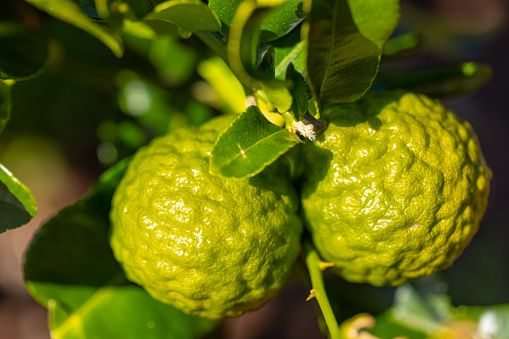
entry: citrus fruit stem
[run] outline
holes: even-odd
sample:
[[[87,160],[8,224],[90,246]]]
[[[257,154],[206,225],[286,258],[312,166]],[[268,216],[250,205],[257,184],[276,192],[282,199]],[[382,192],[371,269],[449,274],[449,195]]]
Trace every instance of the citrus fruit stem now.
[[[306,263],[311,281],[313,296],[317,301],[326,323],[330,335],[330,339],[344,339],[341,333],[335,316],[327,296],[324,283],[322,270],[319,265],[322,261],[313,245],[309,240],[305,239],[303,242],[303,246],[306,254]]]

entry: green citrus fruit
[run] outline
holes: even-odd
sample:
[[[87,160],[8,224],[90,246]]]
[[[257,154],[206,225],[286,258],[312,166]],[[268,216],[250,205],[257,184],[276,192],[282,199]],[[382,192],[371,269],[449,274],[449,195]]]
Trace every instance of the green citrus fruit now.
[[[213,319],[236,316],[259,307],[281,289],[298,254],[302,227],[298,213],[298,197],[285,174],[284,168],[275,164],[256,176],[248,179],[225,179],[210,175],[208,171],[209,156],[219,132],[231,123],[231,118],[226,117],[213,120],[200,128],[187,127],[154,141],[135,155],[114,195],[111,214],[112,228],[110,241],[115,256],[122,265],[128,279],[144,287],[154,298],[174,306],[188,313]]]
[[[484,160],[476,137],[471,127],[438,102],[422,95],[407,93],[388,93],[371,96],[354,104],[337,106],[324,113],[329,122],[328,129],[313,143],[307,142],[304,153],[307,167],[306,178],[302,193],[302,204],[306,222],[317,248],[324,259],[333,263],[338,274],[352,282],[366,282],[376,285],[397,285],[449,267],[469,243],[477,229],[486,207],[491,173]]]

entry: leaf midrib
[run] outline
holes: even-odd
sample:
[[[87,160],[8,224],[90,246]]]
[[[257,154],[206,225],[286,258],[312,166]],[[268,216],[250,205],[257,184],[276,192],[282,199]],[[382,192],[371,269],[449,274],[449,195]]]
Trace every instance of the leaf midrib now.
[[[286,130],[282,130],[284,129],[281,130],[266,137],[256,142],[244,150],[246,152],[248,151],[262,142],[280,133],[286,132]],[[229,161],[224,163],[224,165],[220,167],[222,168],[225,168],[238,158],[243,156],[242,155],[241,153],[240,153],[236,155]],[[239,146],[240,148],[240,143]]]
[[[326,71],[324,75],[324,79],[321,87],[319,93],[322,93],[324,89],[328,79],[328,74],[329,74],[332,57],[333,45],[334,47],[336,32],[337,12],[338,0],[334,0],[334,4],[332,22],[332,37],[330,45],[328,58],[327,63]]]

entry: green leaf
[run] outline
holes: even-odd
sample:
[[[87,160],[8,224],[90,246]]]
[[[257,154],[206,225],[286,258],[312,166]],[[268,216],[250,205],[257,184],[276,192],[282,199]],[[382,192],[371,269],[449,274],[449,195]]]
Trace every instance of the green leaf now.
[[[300,41],[293,46],[275,48],[276,57],[276,61],[275,76],[279,78],[280,74],[284,79],[285,71],[290,63],[292,63],[297,71],[302,73],[305,69],[306,59],[306,45],[305,41]]]
[[[262,43],[274,40],[288,33],[300,23],[305,17],[305,16],[300,7],[302,0],[285,0],[282,5],[277,7],[272,11],[269,14],[265,19],[260,27],[262,31],[261,38]]]
[[[210,171],[212,174],[230,177],[242,178],[256,175],[273,162],[281,155],[297,144],[302,142],[298,136],[272,124],[264,117],[258,107],[251,106],[234,121],[230,128],[225,131],[219,138],[211,153],[210,166]]]
[[[290,84],[279,80],[274,79],[274,76],[258,70],[258,56],[260,36],[260,25],[264,17],[269,13],[272,8],[257,8],[256,2],[246,1],[239,6],[234,18],[227,47],[228,59],[232,70],[243,84],[249,89],[263,89],[271,102],[280,112],[285,112],[290,109],[292,102],[292,98],[288,88]]]
[[[262,42],[272,41],[286,34],[301,22],[304,18],[299,4],[302,3],[302,0],[288,0],[283,2],[279,1],[280,6],[278,6],[266,16],[260,26],[261,31],[262,29],[261,38]],[[219,18],[226,26],[231,27],[236,12],[243,0],[210,0],[209,3],[210,8],[216,12]],[[272,1],[272,3],[278,4],[278,1]],[[268,5],[268,2],[264,2],[263,5]]]
[[[509,331],[509,304],[500,304],[502,305],[480,306],[461,306],[455,309],[454,316],[458,319],[468,318],[474,320],[478,323],[479,332],[485,337],[493,339],[500,339],[507,338]]]
[[[293,101],[291,109],[295,119],[297,121],[307,112],[308,108],[309,99],[307,93],[307,87],[306,82],[302,74],[295,69],[293,63],[290,63],[286,71],[286,79],[292,81],[293,85],[291,92],[293,99]]]
[[[275,51],[273,47],[269,46],[264,54],[262,58],[262,60],[258,66],[258,70],[262,72],[267,74],[270,78],[274,78],[275,76]]]
[[[411,327],[409,327],[396,321],[390,312],[385,312],[381,314],[376,316],[376,324],[374,328],[368,331],[372,334],[377,338],[394,338],[399,337],[403,338],[422,339],[428,338],[428,335],[426,333]]]
[[[260,88],[261,86],[257,78],[271,80],[270,76],[257,70],[260,35],[259,26],[263,18],[270,10],[270,8],[257,8],[256,3],[252,1],[245,1],[239,7],[236,13],[228,41],[227,48],[228,61],[231,68],[234,73],[245,86],[251,88]]]
[[[0,213],[1,217],[0,224],[0,234],[7,230],[15,228],[27,223],[37,212],[36,203],[30,191],[26,186],[13,176],[11,172],[6,169],[1,163],[0,166]]]
[[[400,73],[384,73],[379,74],[374,83],[374,89],[384,91],[398,89],[405,89],[414,92],[422,93],[440,99],[456,97],[474,92],[485,84],[491,77],[492,71],[490,66],[471,62],[467,62],[455,67],[428,69],[419,70]]]
[[[307,72],[313,92],[320,100],[321,105],[354,101],[361,97],[369,88],[378,71],[378,67],[383,47],[392,32],[399,22],[399,0],[314,0],[309,20],[310,26],[307,39]]]
[[[0,81],[0,134],[2,133],[10,118],[11,112],[11,101],[10,86],[2,81]]]
[[[48,56],[48,40],[47,36],[39,32],[30,30],[26,28],[16,24],[4,22],[0,24],[0,79],[7,80],[19,80],[28,78],[37,74],[43,68]]]
[[[189,32],[206,31],[214,32],[221,30],[221,23],[215,13],[204,3],[198,0],[172,0],[161,3],[154,8],[153,12],[145,16],[144,20],[161,20],[176,25]]]
[[[416,50],[419,45],[420,45],[421,41],[419,36],[413,33],[407,33],[392,38],[388,40],[384,48],[383,53],[383,57],[396,57],[403,56],[412,52]]]
[[[271,104],[279,110],[279,112],[286,112],[290,110],[292,106],[293,99],[290,92],[287,87],[292,82],[288,81],[287,83],[272,80],[275,79],[275,51],[270,45],[265,53],[259,66],[258,65],[258,70],[264,73],[269,77],[270,81],[265,81],[261,80],[261,87],[265,92]]]
[[[106,27],[90,20],[88,16],[84,13],[81,10],[77,4],[70,0],[25,0],[29,3],[55,17],[61,20],[77,27],[85,31],[94,36],[108,47],[113,52],[115,56],[120,57],[123,55],[124,49],[122,41],[119,35],[116,34]]]
[[[129,161],[124,160],[103,174],[85,198],[64,209],[45,224],[35,238],[27,253],[24,268],[26,286],[34,299],[49,309],[50,315],[49,325],[53,337],[58,338],[190,338],[196,338],[213,329],[217,323],[212,321],[187,315],[176,309],[154,299],[140,287],[129,282],[113,256],[108,240],[110,203],[112,195]]]

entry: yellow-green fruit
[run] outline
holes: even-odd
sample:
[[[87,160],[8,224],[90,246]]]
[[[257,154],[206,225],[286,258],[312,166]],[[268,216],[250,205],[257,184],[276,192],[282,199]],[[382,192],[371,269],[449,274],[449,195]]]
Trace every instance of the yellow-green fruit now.
[[[144,287],[154,298],[174,306],[188,313],[213,319],[236,316],[259,307],[282,288],[298,254],[302,224],[297,214],[298,198],[280,165],[273,165],[255,177],[243,180],[225,179],[210,175],[208,171],[209,156],[220,131],[227,127],[232,120],[227,117],[212,120],[201,128],[188,127],[156,140],[135,155],[113,198],[111,214],[112,228],[110,241],[115,257],[122,265],[128,279]]]
[[[349,281],[377,285],[397,285],[449,267],[469,243],[476,231],[486,208],[491,173],[484,160],[476,137],[471,127],[438,102],[422,95],[407,93],[390,93],[371,96],[354,104],[337,106],[324,113],[329,122],[328,128],[314,143],[308,142],[304,151],[307,166],[306,179],[302,193],[302,204],[306,222],[317,248],[325,260],[334,263],[336,272]]]

